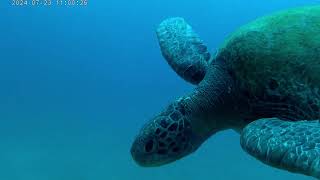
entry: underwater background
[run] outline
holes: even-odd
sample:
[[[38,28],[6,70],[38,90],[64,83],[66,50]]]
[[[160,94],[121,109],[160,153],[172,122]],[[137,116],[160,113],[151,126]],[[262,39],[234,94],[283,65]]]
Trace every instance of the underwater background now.
[[[129,152],[132,141],[144,123],[174,99],[192,90],[193,86],[179,78],[168,65],[161,55],[155,33],[156,26],[166,18],[176,16],[184,17],[207,44],[213,53],[227,36],[241,26],[260,16],[291,7],[320,4],[320,0],[270,0],[266,1],[244,0],[115,0],[89,0],[87,7],[15,7],[8,1],[0,1],[0,176],[0,180],[176,180],[194,180],[199,179],[226,180],[241,179],[252,180],[287,179],[294,180],[313,179],[306,176],[291,173],[266,166],[245,153],[239,145],[239,135],[232,131],[224,131],[212,137],[195,153],[181,160],[162,167],[152,168],[141,168],[134,163]]]

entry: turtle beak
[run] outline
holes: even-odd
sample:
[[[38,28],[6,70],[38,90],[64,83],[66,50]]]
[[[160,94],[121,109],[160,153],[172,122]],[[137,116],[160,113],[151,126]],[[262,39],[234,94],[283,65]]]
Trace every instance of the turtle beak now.
[[[141,166],[146,167],[148,166],[147,154],[144,149],[143,147],[147,146],[145,144],[145,140],[142,140],[144,139],[138,137],[133,143],[131,148],[130,151],[131,155],[133,159],[137,164]],[[152,144],[152,145],[149,145],[150,147],[148,148],[152,148],[153,144],[154,143],[150,141]]]

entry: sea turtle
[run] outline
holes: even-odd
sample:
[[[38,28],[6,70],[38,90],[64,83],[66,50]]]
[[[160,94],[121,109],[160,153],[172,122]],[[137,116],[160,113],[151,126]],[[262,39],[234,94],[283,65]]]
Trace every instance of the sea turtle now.
[[[293,172],[320,178],[320,35],[320,6],[313,6],[290,9],[260,18],[242,27],[234,33],[224,42],[215,55],[211,57],[203,42],[183,18],[171,18],[162,22],[157,30],[157,35],[163,56],[178,75],[187,81],[197,86],[192,93],[177,99],[156,116],[146,123],[134,141],[131,150],[132,157],[140,166],[158,166],[175,161],[193,152],[208,138],[214,134],[223,130],[233,129],[241,134],[240,144],[245,151],[259,160],[271,166]]]

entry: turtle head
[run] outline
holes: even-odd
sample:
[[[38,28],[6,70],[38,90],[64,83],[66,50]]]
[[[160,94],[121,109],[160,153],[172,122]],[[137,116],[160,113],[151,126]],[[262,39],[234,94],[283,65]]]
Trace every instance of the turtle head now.
[[[148,122],[141,130],[139,134],[136,138],[133,144],[131,149],[131,153],[133,158],[139,165],[147,167],[160,166],[177,160],[195,151],[201,144],[206,138],[202,136],[197,135],[193,132],[192,123],[192,119],[190,113],[181,100],[178,100],[170,105],[162,112]]]

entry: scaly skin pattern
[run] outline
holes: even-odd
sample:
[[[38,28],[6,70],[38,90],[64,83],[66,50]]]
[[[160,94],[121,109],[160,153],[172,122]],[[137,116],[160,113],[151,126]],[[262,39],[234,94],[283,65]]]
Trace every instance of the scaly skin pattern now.
[[[245,151],[265,163],[275,167],[320,178],[320,126],[319,122],[320,114],[320,6],[315,6],[295,9],[274,14],[257,20],[241,28],[228,39],[219,50],[217,59],[226,62],[227,67],[234,78],[238,93],[239,101],[235,108],[239,110],[244,128],[241,135],[241,145]]]
[[[157,29],[157,35],[162,54],[169,64],[178,75],[187,81],[193,84],[198,84],[204,77],[206,73],[207,67],[207,63],[210,59],[210,55],[206,47],[203,42],[199,37],[193,30],[191,26],[187,24],[183,18],[171,18],[162,22]]]
[[[285,169],[294,172],[301,173],[318,178],[320,178],[320,124],[318,120],[312,121],[306,121],[292,122],[280,120],[276,118],[272,118],[270,119],[263,119],[250,123],[243,131],[241,138],[241,145],[245,151],[266,163],[275,167]]]
[[[261,18],[243,27],[231,36],[220,49],[217,58],[226,62],[230,72],[232,73],[239,89],[239,98],[243,99],[243,103],[239,105],[239,109],[245,111],[242,118],[251,121],[259,118],[276,117],[291,120],[311,120],[320,119],[320,17],[320,6],[315,6],[295,9],[274,14],[274,15]]]

